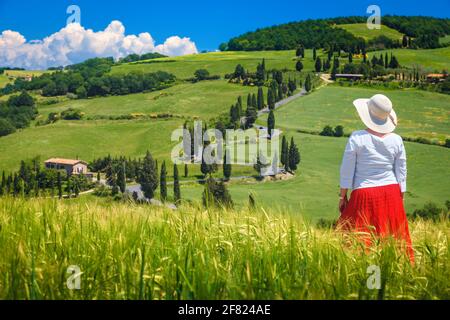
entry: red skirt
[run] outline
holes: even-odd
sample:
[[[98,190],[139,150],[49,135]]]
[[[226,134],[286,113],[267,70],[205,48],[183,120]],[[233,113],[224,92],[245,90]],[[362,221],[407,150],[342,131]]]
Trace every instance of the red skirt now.
[[[400,187],[398,184],[394,184],[383,186],[357,189],[352,192],[348,203],[341,215],[338,221],[338,228],[345,231],[354,231],[362,234],[373,235],[383,238],[393,237],[401,240],[406,243],[407,251],[411,261],[414,261],[414,255],[408,225],[406,214],[404,208]],[[370,245],[372,236],[364,237],[365,242]]]

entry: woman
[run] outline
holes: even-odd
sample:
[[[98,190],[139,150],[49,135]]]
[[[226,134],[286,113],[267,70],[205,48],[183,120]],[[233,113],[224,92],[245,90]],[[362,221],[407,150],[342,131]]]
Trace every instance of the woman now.
[[[342,213],[337,225],[343,230],[361,232],[367,235],[374,234],[381,237],[393,236],[406,242],[410,259],[414,259],[408,225],[403,203],[403,196],[406,191],[406,155],[404,145],[401,137],[393,132],[397,125],[397,117],[390,100],[386,96],[378,94],[369,99],[357,99],[354,104],[361,119],[368,129],[354,132],[350,137],[345,150],[341,168],[339,209]],[[352,189],[350,200],[347,199],[348,189]],[[370,235],[364,239],[370,245]]]

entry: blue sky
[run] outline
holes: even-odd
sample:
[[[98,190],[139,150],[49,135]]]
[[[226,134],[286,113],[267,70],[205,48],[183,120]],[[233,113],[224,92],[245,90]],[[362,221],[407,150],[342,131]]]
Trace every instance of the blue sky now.
[[[77,4],[81,9],[82,25],[95,31],[102,30],[113,20],[120,20],[126,28],[126,34],[137,34],[148,31],[158,43],[162,42],[170,36],[190,37],[196,44],[199,50],[214,50],[221,43],[236,35],[262,27],[287,22],[311,18],[330,17],[352,15],[364,15],[368,5],[375,4],[380,6],[383,14],[416,15],[429,15],[439,17],[450,17],[450,0],[421,1],[371,0],[339,0],[327,1],[281,0],[273,1],[257,0],[198,1],[194,0],[147,1],[133,0],[126,1],[80,0],[29,0],[25,1],[11,0],[0,0],[0,32],[9,29],[19,32],[28,40],[41,39],[61,29],[65,24],[67,18],[66,9],[70,4]]]

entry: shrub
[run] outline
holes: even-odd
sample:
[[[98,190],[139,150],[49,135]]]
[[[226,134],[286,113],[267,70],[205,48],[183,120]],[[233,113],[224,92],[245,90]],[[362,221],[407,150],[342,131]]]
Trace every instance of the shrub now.
[[[84,114],[84,113],[77,109],[71,108],[70,108],[62,112],[61,113],[61,118],[65,120],[80,120],[83,118]]]
[[[435,203],[431,202],[429,202],[425,204],[423,208],[414,210],[412,216],[414,219],[419,218],[426,220],[430,220],[435,221],[439,220],[441,217],[445,217],[446,216],[445,211],[445,209],[438,207]],[[448,200],[445,205],[449,205]]]
[[[205,207],[215,206],[222,207],[233,207],[233,202],[231,196],[227,189],[225,185],[222,181],[216,181],[211,177],[206,181],[205,188],[203,195],[203,203]]]
[[[331,126],[327,125],[327,127],[326,125],[320,134],[322,136],[334,136],[335,133],[334,132],[333,128]]]
[[[334,132],[334,136],[336,137],[340,137],[344,136],[344,127],[341,125],[339,125],[335,127]]]
[[[110,194],[110,189],[106,186],[104,185],[100,185],[96,187],[93,193],[95,196],[102,197],[108,197]]]
[[[210,74],[206,69],[197,69],[194,74],[195,78],[199,81],[204,80],[208,78]]]

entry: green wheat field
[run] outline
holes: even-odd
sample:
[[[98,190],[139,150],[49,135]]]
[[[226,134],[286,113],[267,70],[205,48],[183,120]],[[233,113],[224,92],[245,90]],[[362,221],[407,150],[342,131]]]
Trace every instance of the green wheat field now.
[[[263,209],[232,211],[221,210],[207,211],[196,205],[182,207],[179,212],[130,204],[89,202],[78,200],[63,202],[41,199],[29,200],[2,198],[0,202],[0,247],[2,251],[0,258],[0,299],[322,299],[450,299],[450,275],[449,224],[448,220],[435,223],[419,221],[410,224],[416,259],[412,265],[400,247],[389,242],[376,244],[369,249],[364,249],[352,238],[329,229],[316,229],[297,216],[274,212],[268,213]],[[80,290],[69,290],[66,284],[68,267],[76,265],[80,270]],[[368,267],[373,265],[380,267],[381,282],[379,290],[368,289]]]

